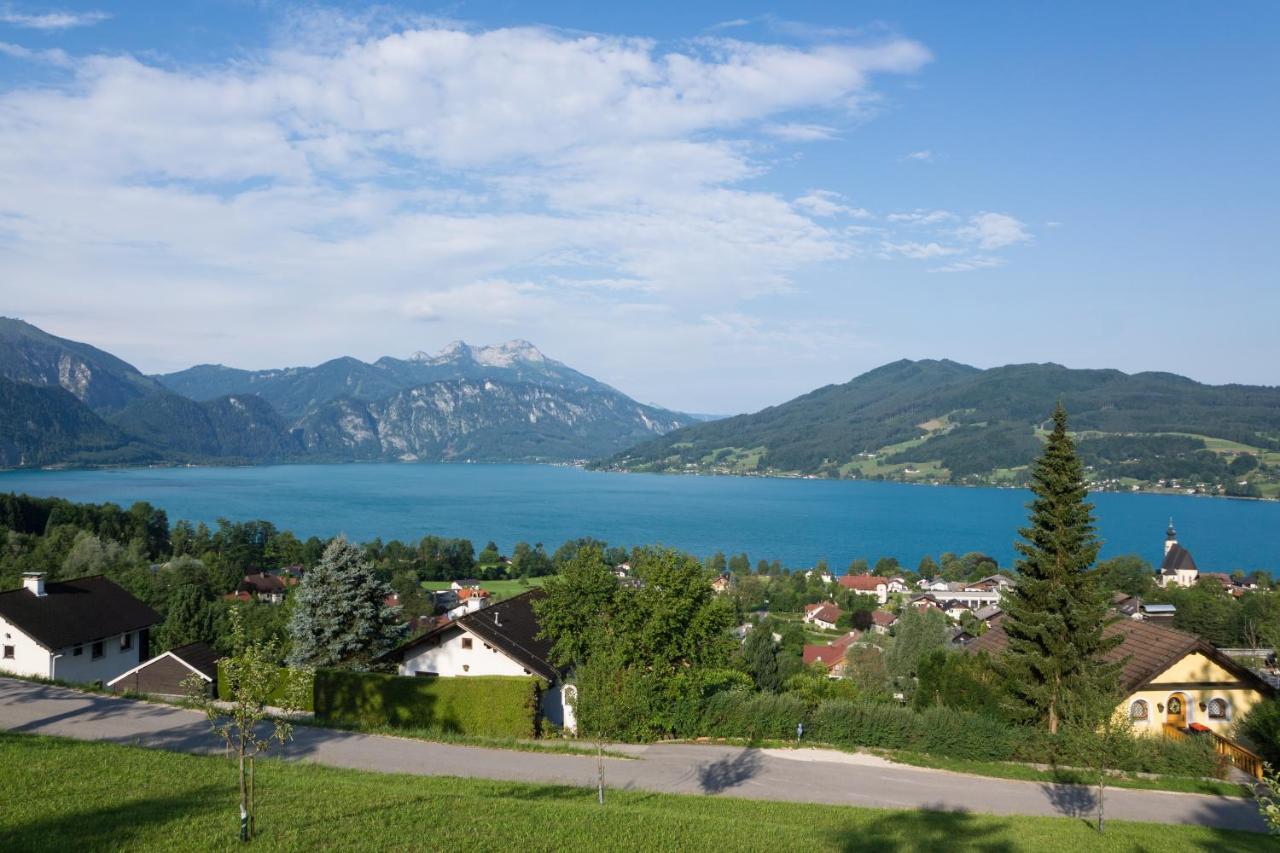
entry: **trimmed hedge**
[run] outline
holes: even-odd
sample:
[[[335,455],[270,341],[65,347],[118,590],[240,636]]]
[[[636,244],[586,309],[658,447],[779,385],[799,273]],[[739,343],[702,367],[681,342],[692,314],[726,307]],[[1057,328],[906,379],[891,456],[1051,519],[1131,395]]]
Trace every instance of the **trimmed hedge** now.
[[[282,666],[279,670],[279,679],[276,686],[269,695],[268,704],[275,704],[282,699],[290,683],[289,679],[298,678],[306,678],[308,674],[304,671],[293,670]],[[231,697],[229,687],[226,683],[222,666],[219,664],[217,672],[217,695],[220,700],[230,701]],[[303,692],[303,702],[301,711],[313,711],[314,687]]]
[[[487,676],[449,678],[433,677],[411,677],[321,669],[316,675],[314,692],[316,720],[358,727],[387,726],[433,730],[448,733],[494,737],[530,738],[538,735],[540,726],[540,697],[546,682],[535,677]]]
[[[811,711],[799,697],[789,694],[756,694],[733,691],[712,696],[703,704],[702,733],[709,736],[754,739],[793,739],[797,722],[805,722],[806,738],[838,746],[906,750],[959,759],[1017,761],[1075,766],[1084,761],[1071,753],[1069,738],[1051,736],[1039,728],[1012,725],[991,715],[934,706],[922,712],[900,705],[866,701],[826,700]],[[1116,769],[1179,775],[1220,776],[1220,765],[1208,738],[1173,740],[1156,737],[1133,737],[1110,761]]]

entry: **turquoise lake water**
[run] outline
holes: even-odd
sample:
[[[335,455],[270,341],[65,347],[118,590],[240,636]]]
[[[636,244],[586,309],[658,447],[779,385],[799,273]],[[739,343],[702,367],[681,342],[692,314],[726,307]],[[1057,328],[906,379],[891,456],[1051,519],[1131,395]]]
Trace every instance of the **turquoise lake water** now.
[[[343,533],[357,541],[373,538],[415,540],[428,533],[470,538],[478,549],[491,538],[507,553],[516,541],[543,542],[551,551],[566,539],[588,534],[618,545],[661,543],[700,554],[746,551],[752,559],[778,559],[791,568],[811,565],[822,557],[841,571],[853,558],[892,555],[913,568],[925,553],[983,551],[1011,566],[1016,531],[1025,521],[1028,492],[1008,489],[935,487],[873,482],[624,474],[535,465],[348,464],[247,467],[0,472],[0,492],[13,491],[89,502],[146,500],[167,510],[170,520],[267,519],[302,536]],[[1280,503],[1144,494],[1094,494],[1104,556],[1133,552],[1158,562],[1168,519],[1174,517],[1183,544],[1190,549],[1202,570],[1280,570]]]

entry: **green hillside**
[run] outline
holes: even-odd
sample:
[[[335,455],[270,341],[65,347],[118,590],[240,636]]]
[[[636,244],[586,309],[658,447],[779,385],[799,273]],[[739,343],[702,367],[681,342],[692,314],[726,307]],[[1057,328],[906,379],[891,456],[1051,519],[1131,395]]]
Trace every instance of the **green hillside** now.
[[[1059,399],[1068,408],[1079,445],[1096,487],[1109,489],[1164,488],[1250,496],[1272,496],[1280,492],[1280,388],[1234,385],[1210,386],[1168,373],[1127,374],[1114,370],[1074,370],[1054,364],[1013,365],[983,370],[947,361],[899,361],[869,372],[841,385],[828,386],[761,412],[683,428],[646,442],[596,465],[626,470],[806,475],[958,483],[1022,483],[1040,444],[1039,429]]]

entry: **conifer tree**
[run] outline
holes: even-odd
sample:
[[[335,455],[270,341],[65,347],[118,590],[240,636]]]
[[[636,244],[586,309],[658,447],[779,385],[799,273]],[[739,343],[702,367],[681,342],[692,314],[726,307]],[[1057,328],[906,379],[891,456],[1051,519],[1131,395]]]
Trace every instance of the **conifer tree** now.
[[[316,566],[305,574],[301,585],[292,593],[296,603],[288,626],[292,644],[289,661],[299,667],[366,668],[376,657],[393,648],[404,638],[407,628],[401,621],[397,608],[388,606],[385,599],[393,593],[390,586],[376,575],[359,548],[339,536],[327,548]]]
[[[1102,636],[1107,607],[1105,595],[1089,570],[1099,551],[1091,505],[1086,500],[1083,469],[1067,431],[1067,415],[1060,402],[1053,415],[1054,427],[1032,472],[1029,526],[1019,531],[1024,541],[1017,543],[1019,576],[1001,605],[1007,615],[1001,623],[1009,642],[1001,664],[1018,715],[1046,725],[1055,735],[1064,720],[1086,714],[1088,696],[1110,691],[1118,680],[1119,665],[1104,663],[1102,657],[1122,639]]]

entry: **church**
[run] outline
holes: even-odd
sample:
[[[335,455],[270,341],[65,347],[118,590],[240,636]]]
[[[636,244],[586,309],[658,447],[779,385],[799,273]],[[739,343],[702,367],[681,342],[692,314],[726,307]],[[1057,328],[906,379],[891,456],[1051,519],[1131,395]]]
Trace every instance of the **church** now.
[[[1171,518],[1166,534],[1166,539],[1164,547],[1164,557],[1157,572],[1157,583],[1163,588],[1173,585],[1183,587],[1193,587],[1199,576],[1199,570],[1189,551],[1177,542],[1177,535]]]

